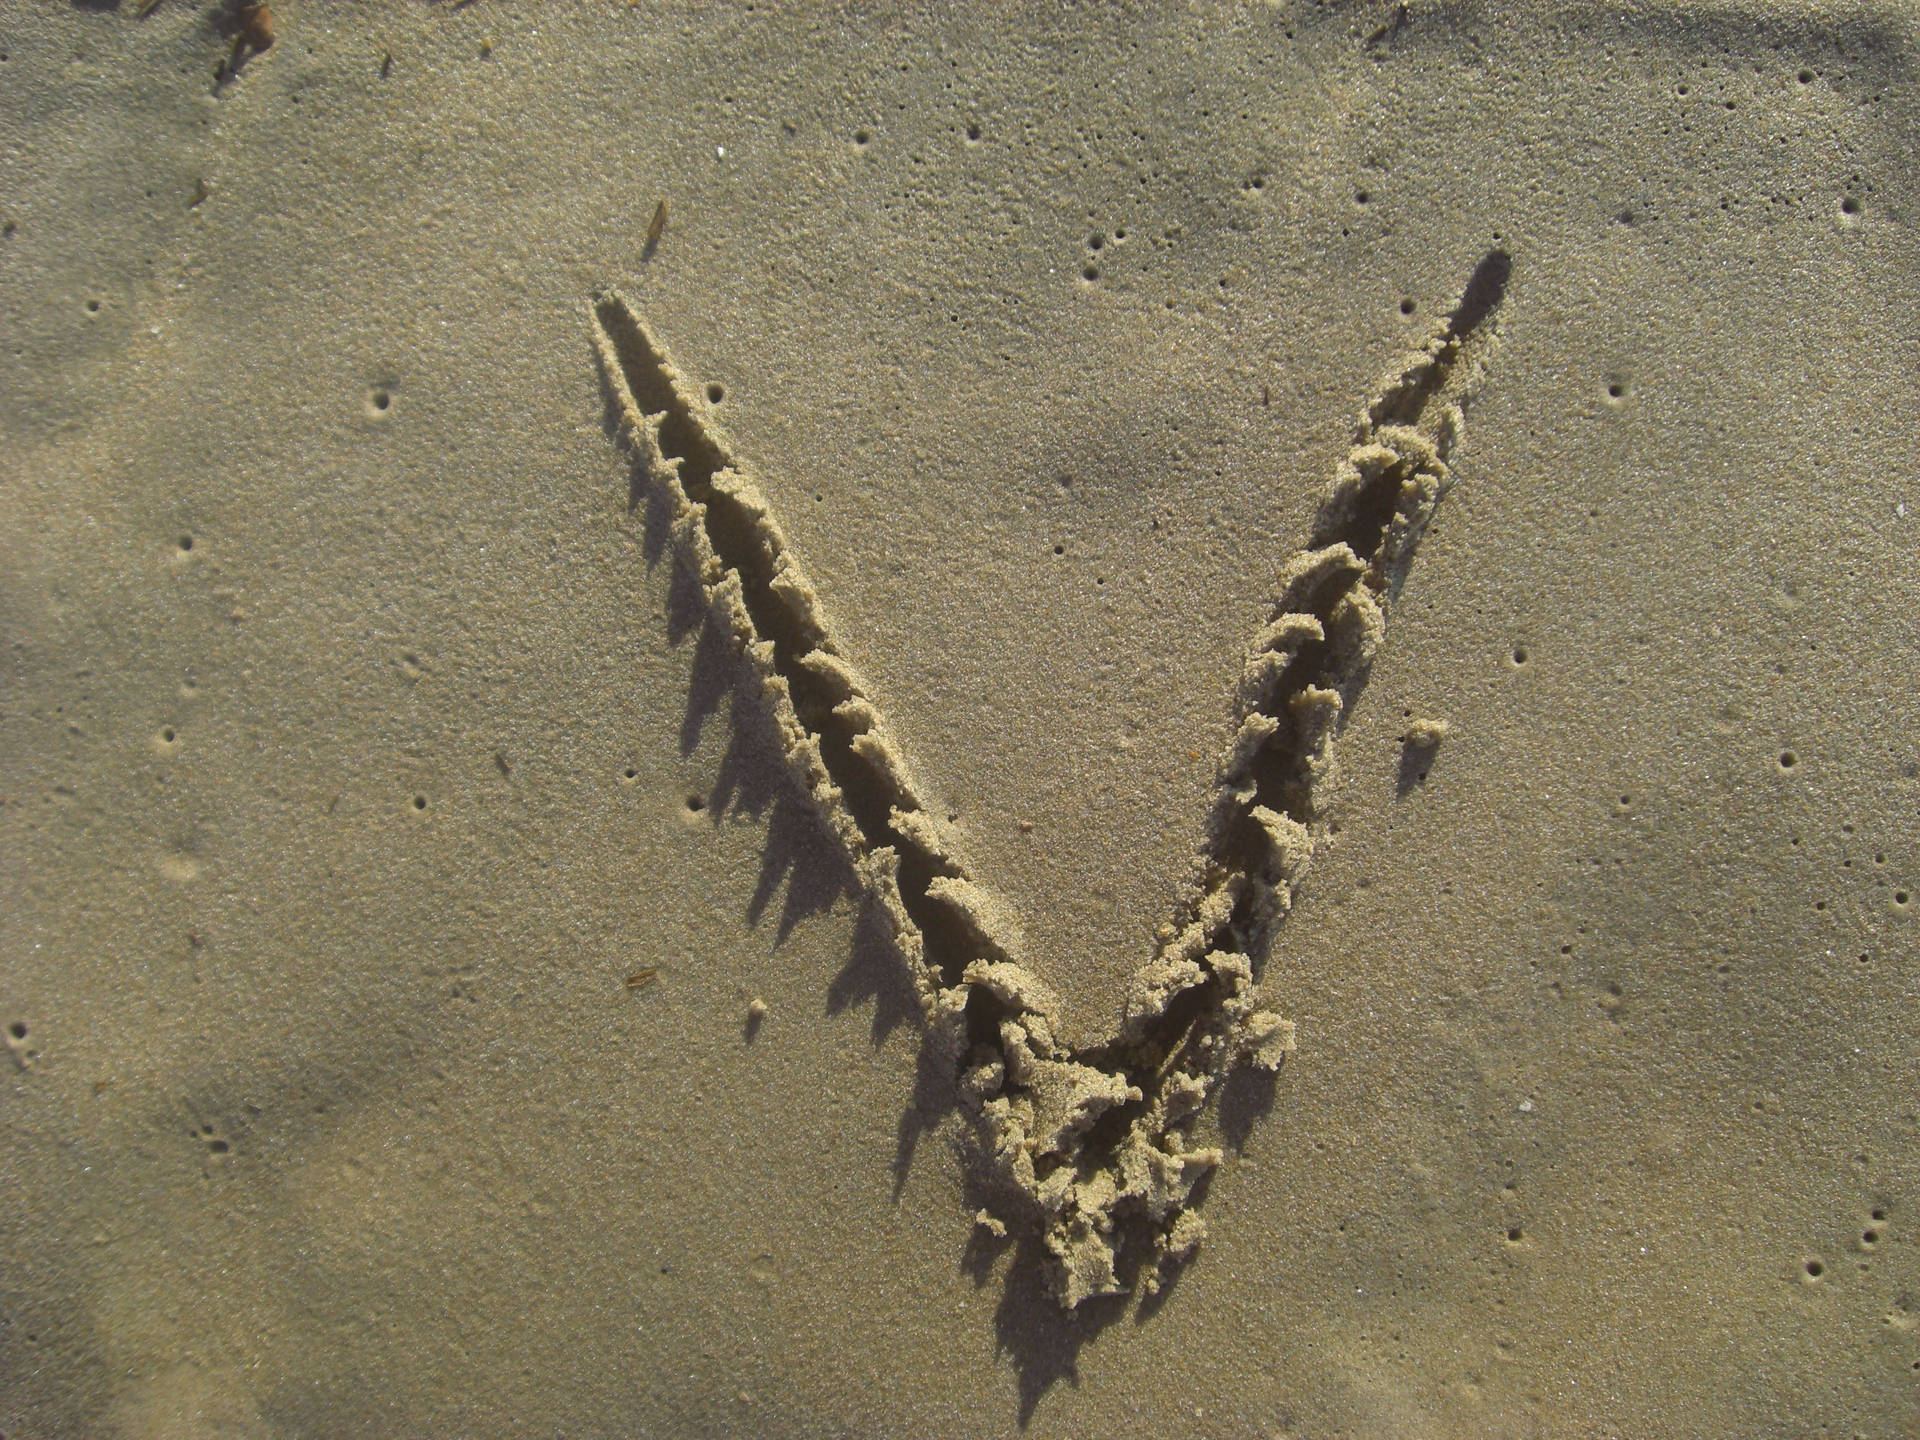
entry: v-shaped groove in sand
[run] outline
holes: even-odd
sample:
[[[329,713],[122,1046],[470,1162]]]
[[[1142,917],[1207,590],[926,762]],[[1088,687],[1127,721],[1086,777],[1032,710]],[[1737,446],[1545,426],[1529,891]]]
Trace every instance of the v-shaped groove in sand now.
[[[1049,987],[1011,958],[1005,909],[976,883],[860,676],[831,633],[818,595],[803,574],[765,498],[705,422],[702,401],[620,293],[598,296],[591,309],[599,358],[620,408],[622,435],[668,503],[681,558],[701,584],[715,616],[756,667],[793,776],[814,801],[882,915],[919,998],[928,1044],[949,1066],[979,1139],[987,1225],[1032,1224],[1043,1236],[1054,1294],[1066,1305],[1124,1290],[1120,1253],[1131,1242],[1151,1245],[1143,1281],[1150,1294],[1205,1236],[1194,1209],[1196,1183],[1223,1158],[1218,1150],[1187,1148],[1184,1130],[1237,1063],[1274,1071],[1294,1046],[1294,1026],[1263,1005],[1257,983],[1273,929],[1287,914],[1315,847],[1317,802],[1332,772],[1332,740],[1365,681],[1411,557],[1451,479],[1446,461],[1491,352],[1510,261],[1496,250],[1477,265],[1459,303],[1424,349],[1405,358],[1361,412],[1353,448],[1339,466],[1308,543],[1281,566],[1270,621],[1253,639],[1238,687],[1236,734],[1220,761],[1202,846],[1165,938],[1135,976],[1116,1035],[1078,1050],[1056,1039],[1058,1004]]]

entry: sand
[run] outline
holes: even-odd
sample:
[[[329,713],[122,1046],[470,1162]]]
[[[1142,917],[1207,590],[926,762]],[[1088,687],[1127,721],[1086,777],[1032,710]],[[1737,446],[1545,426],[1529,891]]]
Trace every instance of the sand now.
[[[0,17],[0,600],[8,651],[0,692],[0,1107],[0,1434],[17,1435],[1463,1435],[1907,1434],[1920,1401],[1920,1267],[1910,1238],[1920,1121],[1912,1083],[1920,777],[1911,144],[1917,26],[1896,7],[1309,5],[1131,14],[278,4],[275,45],[228,72],[232,12],[171,0],[153,9],[16,7]],[[1168,1067],[1111,1048],[1193,884],[1278,580],[1315,537],[1363,405],[1445,326],[1470,272],[1509,256],[1492,354],[1310,798],[1311,863],[1247,967],[1267,1040]],[[596,300],[618,293],[670,358],[711,440],[739,465],[964,881],[974,978],[918,973],[829,797],[809,785],[764,666],[728,640],[596,353]],[[1170,1129],[1205,1177],[1167,1209],[1116,1207],[1143,1260],[1083,1295],[1067,1283],[1039,1173],[1155,1100],[1045,1111],[1040,1080],[969,1081],[979,1030],[941,1031],[939,993],[992,995],[998,1060],[1205,1078],[1205,1106]],[[1240,993],[1212,967],[1206,1014]]]

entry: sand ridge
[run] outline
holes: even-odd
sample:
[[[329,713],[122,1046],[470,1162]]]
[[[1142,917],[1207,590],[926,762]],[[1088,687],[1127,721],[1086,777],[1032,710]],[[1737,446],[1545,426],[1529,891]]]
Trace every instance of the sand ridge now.
[[[1251,643],[1238,690],[1236,731],[1220,763],[1204,847],[1158,947],[1133,978],[1116,1033],[1078,1048],[1061,1039],[1058,996],[1019,960],[1018,921],[977,880],[922,795],[868,688],[831,634],[821,597],[806,577],[761,492],[708,424],[700,386],[681,373],[623,295],[610,290],[591,306],[596,350],[637,468],[634,503],[653,485],[685,565],[724,631],[757,669],[789,770],[844,849],[916,992],[926,1039],[974,1119],[988,1203],[980,1222],[1001,1237],[1010,1219],[1043,1231],[1052,1292],[1068,1308],[1141,1285],[1150,1296],[1205,1238],[1195,1190],[1223,1152],[1186,1144],[1188,1128],[1237,1064],[1272,1073],[1295,1047],[1295,1025],[1267,1007],[1258,985],[1273,934],[1311,862],[1322,792],[1335,775],[1333,744],[1385,638],[1387,610],[1453,477],[1446,464],[1494,347],[1511,258],[1497,249],[1482,260],[1433,338],[1369,399],[1305,548],[1281,566],[1272,618]],[[1129,1233],[1145,1231],[1148,1255],[1127,1255]]]

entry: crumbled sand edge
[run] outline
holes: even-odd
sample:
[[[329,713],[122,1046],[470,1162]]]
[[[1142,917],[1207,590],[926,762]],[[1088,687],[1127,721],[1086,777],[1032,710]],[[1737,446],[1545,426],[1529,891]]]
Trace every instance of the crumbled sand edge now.
[[[597,353],[620,413],[620,434],[667,508],[680,559],[699,583],[715,620],[754,665],[790,771],[845,850],[915,989],[929,1044],[954,1071],[959,1099],[976,1126],[991,1228],[1030,1223],[1042,1234],[1054,1293],[1065,1306],[1128,1289],[1121,1258],[1131,1238],[1147,1241],[1139,1281],[1150,1294],[1205,1236],[1194,1189],[1222,1152],[1188,1145],[1185,1130],[1238,1063],[1275,1071],[1295,1046],[1295,1026],[1264,1004],[1256,981],[1275,927],[1286,915],[1314,854],[1320,801],[1334,775],[1334,739],[1384,640],[1388,612],[1437,505],[1454,482],[1446,460],[1462,434],[1464,410],[1492,354],[1510,261],[1498,250],[1484,258],[1432,340],[1398,364],[1366,406],[1306,545],[1281,567],[1270,619],[1251,644],[1237,691],[1235,733],[1219,764],[1203,843],[1172,921],[1131,985],[1116,1034],[1079,1048],[1060,1040],[1058,998],[1014,957],[1015,917],[974,878],[858,672],[841,648],[767,501],[713,427],[703,399],[617,290],[596,297],[590,310]]]

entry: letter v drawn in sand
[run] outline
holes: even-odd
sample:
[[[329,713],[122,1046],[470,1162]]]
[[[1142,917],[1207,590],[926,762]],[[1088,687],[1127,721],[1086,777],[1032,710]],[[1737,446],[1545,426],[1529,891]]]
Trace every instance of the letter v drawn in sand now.
[[[837,640],[765,497],[704,420],[697,393],[622,294],[609,291],[591,305],[596,347],[620,414],[622,437],[669,510],[677,550],[721,626],[755,667],[791,773],[846,853],[918,997],[926,1047],[948,1069],[973,1131],[985,1225],[1025,1225],[1042,1238],[1052,1292],[1067,1307],[1140,1284],[1152,1294],[1204,1238],[1195,1188],[1223,1155],[1187,1142],[1194,1121],[1236,1065],[1275,1070],[1294,1045],[1294,1026],[1269,1007],[1259,983],[1270,943],[1310,862],[1333,764],[1333,741],[1364,685],[1415,550],[1454,477],[1446,464],[1493,349],[1510,260],[1497,250],[1476,266],[1459,302],[1424,348],[1405,358],[1367,404],[1304,547],[1280,566],[1269,622],[1252,638],[1235,697],[1235,734],[1220,760],[1201,847],[1161,943],[1135,975],[1113,1034],[1077,1048],[1058,1040],[1060,1004],[1043,981],[1013,959],[1005,907],[979,884],[887,726],[871,690]]]

